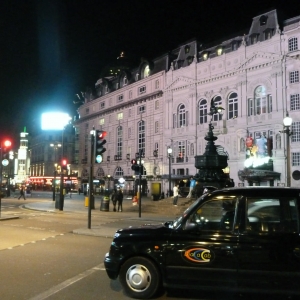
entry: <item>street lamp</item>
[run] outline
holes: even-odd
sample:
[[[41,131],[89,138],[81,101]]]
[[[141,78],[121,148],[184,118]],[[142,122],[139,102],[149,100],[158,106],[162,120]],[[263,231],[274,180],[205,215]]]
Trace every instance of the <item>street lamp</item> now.
[[[61,147],[62,145],[59,143],[52,143],[51,142],[50,147],[53,147],[54,151],[54,177],[52,186],[53,192],[53,201],[55,201],[55,196],[56,182],[57,166],[57,149]]]
[[[169,146],[167,150],[169,161],[169,196],[171,196],[171,164],[172,152],[172,148]]]
[[[292,134],[291,130],[290,132],[290,127],[292,124],[292,119],[289,115],[287,111],[286,116],[283,120],[284,130],[281,132],[286,133],[287,137],[286,146],[287,155],[286,153],[286,168],[287,176],[286,180],[287,184],[287,188],[291,186],[291,172],[290,168],[291,166],[290,147],[290,137]]]

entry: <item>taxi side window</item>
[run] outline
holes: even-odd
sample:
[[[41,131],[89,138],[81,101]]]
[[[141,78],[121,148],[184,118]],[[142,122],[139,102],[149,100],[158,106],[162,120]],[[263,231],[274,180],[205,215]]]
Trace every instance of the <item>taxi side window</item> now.
[[[273,233],[276,232],[292,232],[297,231],[297,217],[295,203],[295,199],[276,198],[272,197],[268,198],[266,197],[262,198],[256,197],[258,198],[248,198],[247,201],[247,231],[260,233],[263,232]]]
[[[232,198],[220,199],[215,198],[205,203],[193,214],[191,216],[189,221],[197,223],[199,228],[202,230],[222,230],[231,231],[233,227],[235,212],[235,208],[236,200]]]

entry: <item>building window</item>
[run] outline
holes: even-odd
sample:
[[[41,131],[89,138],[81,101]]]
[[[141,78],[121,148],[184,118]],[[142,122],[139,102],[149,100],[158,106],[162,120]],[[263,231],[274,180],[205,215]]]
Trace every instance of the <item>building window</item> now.
[[[138,151],[142,150],[142,153],[145,153],[145,123],[142,119],[142,121],[138,122]]]
[[[133,93],[131,89],[129,92],[129,99],[132,99]]]
[[[109,91],[109,90],[107,83],[104,87],[104,91],[106,95]]]
[[[186,113],[185,106],[186,105],[182,104],[178,107],[178,127],[182,127],[186,126]]]
[[[127,76],[124,76],[123,81],[123,86],[125,86],[129,83],[128,82]]]
[[[146,86],[142,86],[138,88],[138,91],[139,95],[142,94],[146,93]]]
[[[99,122],[100,125],[104,125],[105,119],[103,118],[101,118]]]
[[[209,56],[208,52],[204,52],[202,56],[202,58],[205,62],[207,60]]]
[[[123,100],[123,94],[119,95],[117,97],[117,102],[122,102]]]
[[[214,103],[216,107],[221,106],[222,106],[222,100],[221,96],[217,96],[213,98]],[[222,114],[216,113],[218,114],[214,114],[213,117],[213,121],[218,121],[222,120]]]
[[[233,92],[235,93],[231,93],[228,98],[228,119],[232,119],[238,117],[238,98],[237,93]]]
[[[289,39],[288,42],[288,48],[289,52],[298,50],[298,38],[294,37],[293,37]]]
[[[117,120],[119,120],[123,119],[123,112],[121,112],[117,114]]]
[[[290,72],[290,77],[289,75],[290,83],[299,83],[299,71],[292,71],[294,72]]]
[[[155,110],[159,109],[159,100],[156,100],[155,103]]]
[[[207,100],[203,99],[202,98],[199,102],[199,124],[202,124],[207,123]]]
[[[89,114],[89,108],[86,108],[85,113],[88,114]]]
[[[223,48],[221,47],[217,49],[217,55],[220,56],[223,54]]]
[[[123,177],[124,175],[123,169],[121,167],[117,167],[115,171],[114,177]]]
[[[178,155],[176,161],[177,162],[184,162],[184,159],[186,155],[185,142],[186,141],[179,141],[178,143],[178,147],[177,151]]]
[[[195,154],[194,147],[194,143],[191,143],[190,148],[190,156],[194,156]]]
[[[293,152],[292,155],[292,166],[299,166],[300,164],[300,152]]]
[[[159,81],[160,80],[156,80],[155,83],[155,89],[159,89],[160,86]]]
[[[256,115],[258,115],[263,114],[268,112],[268,113],[272,112],[272,97],[271,95],[267,95],[266,90],[264,86],[258,86],[255,90],[254,95],[255,99],[254,103],[255,107],[254,111]],[[249,114],[247,115],[251,115],[253,114]]]
[[[100,109],[104,109],[105,107],[105,102],[101,102],[100,105]]]
[[[300,108],[300,99],[299,94],[293,94],[295,95],[290,95],[290,110],[299,110]]]
[[[122,153],[123,141],[123,131],[122,126],[118,126],[120,127],[117,127],[117,155],[118,157],[122,157]]]
[[[150,70],[149,65],[146,65],[144,69],[143,76],[144,74],[143,78],[145,78],[149,76],[150,74]]]
[[[156,121],[155,124],[155,133],[158,133],[159,131],[159,121]]]
[[[138,107],[138,114],[144,113],[146,110],[146,106],[144,105],[142,105]]]
[[[293,122],[292,125],[292,130],[293,134],[291,136],[292,139],[290,140],[293,142],[299,142],[300,140],[300,122]]]

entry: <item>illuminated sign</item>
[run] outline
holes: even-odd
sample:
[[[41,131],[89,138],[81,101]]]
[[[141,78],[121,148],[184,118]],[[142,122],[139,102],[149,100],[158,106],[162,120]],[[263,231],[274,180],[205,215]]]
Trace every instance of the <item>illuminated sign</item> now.
[[[68,124],[71,119],[69,115],[67,113],[55,112],[50,112],[48,113],[44,113],[43,112],[41,122],[42,120],[42,130],[63,130],[66,125]]]
[[[253,167],[254,168],[268,163],[270,159],[270,157],[268,156],[264,157],[251,157],[245,160],[244,165],[247,168]]]

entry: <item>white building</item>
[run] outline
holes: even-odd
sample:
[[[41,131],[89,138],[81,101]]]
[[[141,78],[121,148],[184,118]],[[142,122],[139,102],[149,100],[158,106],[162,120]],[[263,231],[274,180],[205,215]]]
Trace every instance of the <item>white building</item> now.
[[[287,155],[286,142],[287,136],[283,131],[283,119],[288,111],[293,120],[291,128],[291,186],[300,186],[296,174],[300,164],[300,89],[299,80],[300,58],[300,16],[284,21],[284,27],[280,29],[277,18],[277,11],[273,11],[254,17],[248,34],[238,36],[209,47],[204,47],[195,40],[183,44],[170,53],[151,61],[143,61],[137,69],[124,72],[115,77],[103,78],[96,83],[97,96],[86,95],[85,102],[78,110],[80,117],[76,124],[80,142],[79,153],[81,160],[82,180],[88,173],[89,133],[92,128],[106,130],[108,140],[103,164],[95,165],[95,176],[102,177],[109,175],[114,178],[133,175],[130,161],[141,148],[145,153],[145,174],[153,176],[156,181],[161,183],[162,191],[167,190],[169,172],[168,147],[172,147],[172,180],[184,179],[198,172],[195,167],[195,155],[203,155],[206,145],[205,136],[210,121],[209,110],[211,101],[224,108],[223,115],[217,114],[212,117],[212,121],[219,151],[227,154],[230,173],[236,184],[250,184],[273,185],[286,184],[286,159]],[[250,163],[244,171],[246,158],[261,158],[267,157],[269,171],[259,176],[248,176],[255,168]]]

